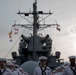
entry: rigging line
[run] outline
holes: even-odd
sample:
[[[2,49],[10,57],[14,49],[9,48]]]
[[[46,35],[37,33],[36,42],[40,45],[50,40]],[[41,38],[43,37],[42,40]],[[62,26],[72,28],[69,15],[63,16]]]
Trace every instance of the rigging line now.
[[[47,33],[49,33],[47,27],[46,29]]]
[[[5,57],[7,57],[12,50],[13,48],[16,44],[20,38],[21,37],[20,35],[14,44],[10,49],[8,53],[7,53]],[[26,30],[24,29],[21,34]]]
[[[44,20],[51,15],[47,15],[47,16],[42,19],[43,20],[37,21],[40,22]]]
[[[27,36],[29,32],[29,29],[26,34]]]
[[[19,15],[27,21],[32,24],[33,23],[21,15],[19,13]]]
[[[50,0],[49,1],[49,12],[50,10]]]
[[[54,32],[53,37],[55,41],[53,41],[56,42],[55,30],[53,28],[53,34]],[[55,43],[54,44],[53,46],[55,50],[54,50],[55,52],[57,48],[57,44]]]
[[[43,30],[42,30],[45,34],[46,36],[46,32]]]

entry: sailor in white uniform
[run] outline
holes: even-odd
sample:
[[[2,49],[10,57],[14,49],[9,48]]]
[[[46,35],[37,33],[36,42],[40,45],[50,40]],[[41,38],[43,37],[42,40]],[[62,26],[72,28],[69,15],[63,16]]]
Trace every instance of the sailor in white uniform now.
[[[6,59],[4,58],[0,58],[0,75],[13,75],[11,70],[6,67]]]
[[[61,67],[60,66],[56,68],[55,67],[55,71],[54,75],[62,75],[61,72]]]
[[[25,71],[21,68],[18,68],[22,75],[28,75],[28,73],[27,72],[23,72]]]
[[[75,64],[76,56],[71,56],[69,57],[70,65],[66,66],[63,72],[63,75],[76,75],[76,65]]]
[[[16,61],[14,60],[10,61],[16,65]]]
[[[48,57],[42,56],[40,57],[39,58],[39,62],[40,60],[39,66],[35,68],[34,73],[34,75],[51,75],[51,69],[50,68],[46,66],[46,62],[47,58]]]
[[[68,62],[64,62],[64,64],[62,65],[67,66],[71,64]]]
[[[22,75],[20,71],[18,70],[20,69],[15,68],[15,64],[11,62],[10,61],[7,65],[10,70],[11,70],[13,75]]]

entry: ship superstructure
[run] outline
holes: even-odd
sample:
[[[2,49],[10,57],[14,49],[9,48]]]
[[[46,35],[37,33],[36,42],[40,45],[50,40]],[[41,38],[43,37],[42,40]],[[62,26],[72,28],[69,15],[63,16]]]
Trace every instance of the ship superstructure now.
[[[37,0],[35,0],[35,2],[33,4],[33,12],[26,13],[24,12],[20,12],[20,11],[16,14],[19,14],[21,17],[21,15],[25,15],[25,17],[31,15],[33,15],[33,22],[31,22],[25,18],[26,20],[30,22],[30,24],[15,24],[11,26],[18,26],[26,28],[34,32],[33,33],[33,34],[30,35],[32,36],[26,37],[27,36],[22,34],[21,37],[21,39],[19,43],[19,49],[18,50],[19,54],[18,56],[16,52],[12,52],[12,56],[15,61],[16,59],[17,64],[20,65],[25,62],[30,60],[37,61],[38,61],[38,57],[43,56],[49,57],[48,58],[47,65],[52,68],[54,68],[61,64],[60,60],[59,57],[60,59],[60,54],[61,54],[58,50],[55,55],[56,56],[51,55],[52,47],[52,40],[49,35],[50,34],[45,35],[44,37],[38,34],[38,31],[42,30],[51,26],[54,26],[58,28],[59,24],[40,24],[40,22],[44,20],[49,16],[53,14],[49,11],[49,13],[45,13],[42,11],[37,11]],[[39,20],[39,15],[46,15],[46,17],[45,17],[41,20]]]

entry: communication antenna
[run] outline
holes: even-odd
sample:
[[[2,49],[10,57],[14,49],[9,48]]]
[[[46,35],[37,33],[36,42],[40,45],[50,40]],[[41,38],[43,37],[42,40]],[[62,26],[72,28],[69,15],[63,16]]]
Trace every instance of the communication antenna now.
[[[20,0],[19,1],[19,12],[20,10]]]
[[[34,1],[37,2],[37,0]]]
[[[49,1],[49,12],[50,10],[50,0]]]
[[[16,24],[16,20],[14,20],[14,24]]]

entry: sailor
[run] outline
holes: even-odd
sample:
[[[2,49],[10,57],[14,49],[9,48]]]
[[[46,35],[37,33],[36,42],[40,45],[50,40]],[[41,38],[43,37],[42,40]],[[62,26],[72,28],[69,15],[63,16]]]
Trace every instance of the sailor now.
[[[34,75],[51,75],[51,69],[50,68],[46,66],[46,62],[47,58],[48,57],[42,56],[40,57],[39,58],[39,62],[40,60],[38,67],[36,67],[34,71]]]
[[[54,75],[62,75],[61,71],[62,72],[60,65],[59,67],[55,68],[55,71]]]
[[[16,61],[14,60],[10,61],[15,64],[16,64]]]
[[[6,67],[6,61],[8,61],[4,58],[0,58],[0,75],[13,75],[11,70]]]
[[[76,65],[75,64],[76,56],[69,56],[70,65],[66,66],[63,72],[63,75],[76,75]]]
[[[8,62],[7,65],[8,68],[12,71],[14,67],[14,63],[10,62]]]
[[[70,65],[70,63],[68,62],[64,62],[63,66],[64,64],[64,67]]]
[[[18,71],[20,70],[16,68],[14,63],[10,62],[7,64],[7,65],[10,70],[11,70],[13,75],[22,75],[20,71]]]
[[[22,75],[28,75],[28,73],[27,72],[23,72],[25,71],[21,68],[18,68]]]

